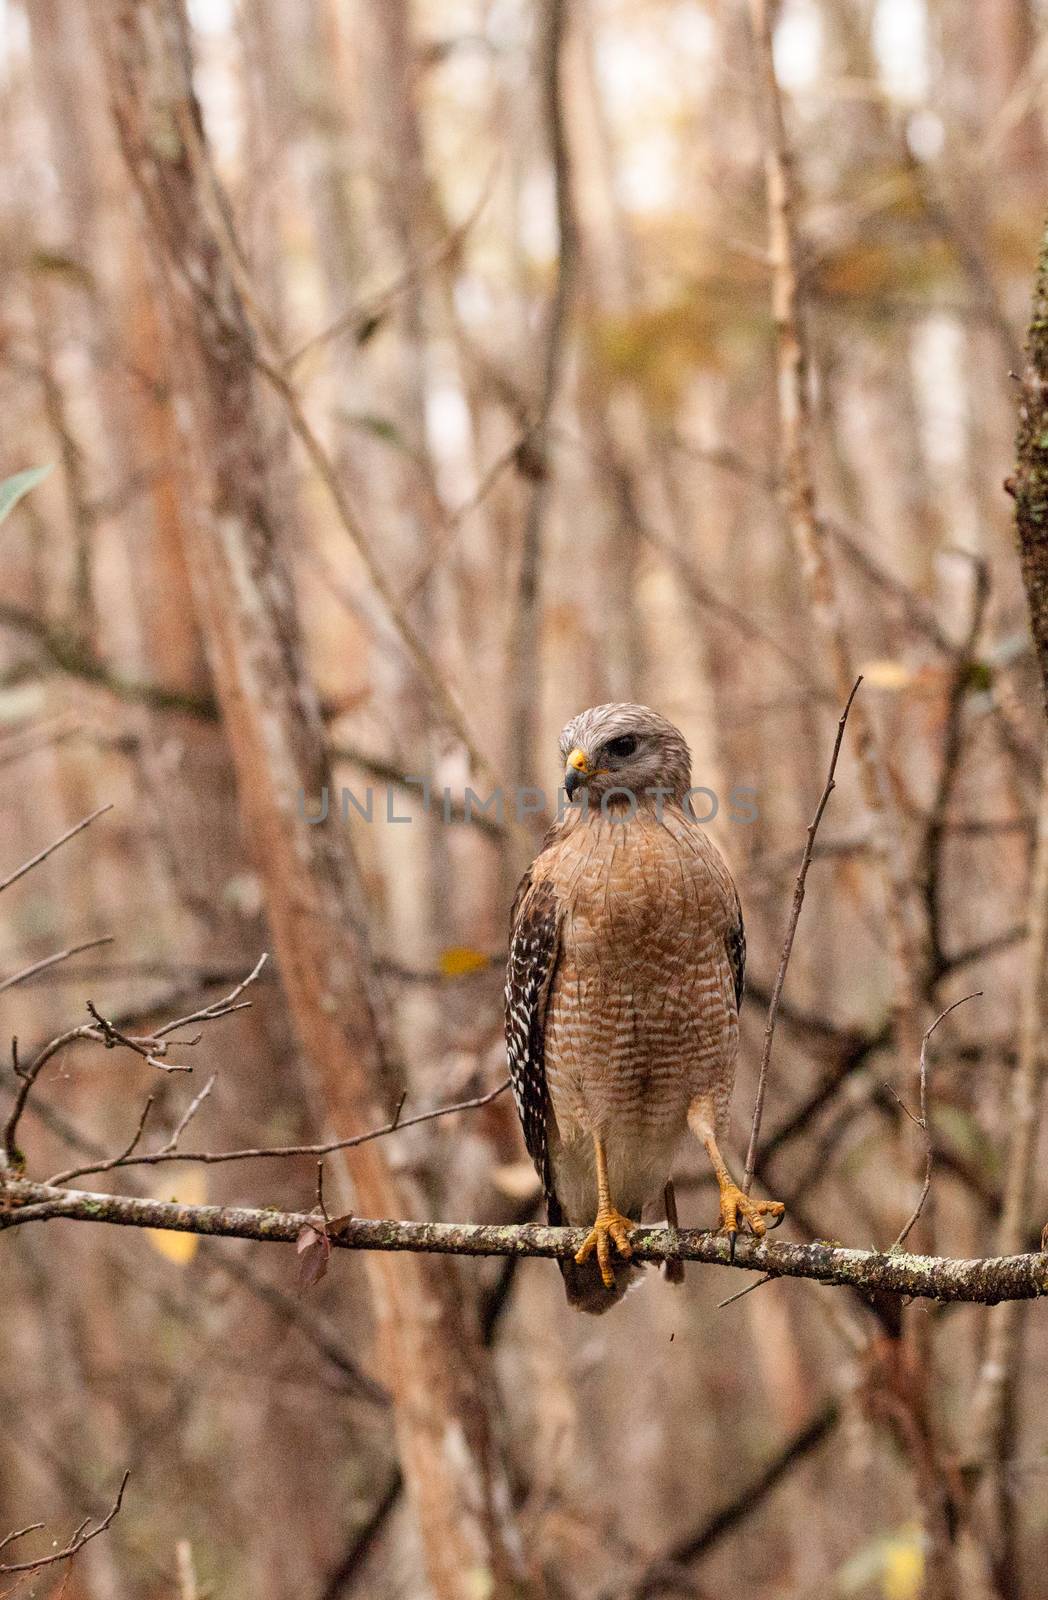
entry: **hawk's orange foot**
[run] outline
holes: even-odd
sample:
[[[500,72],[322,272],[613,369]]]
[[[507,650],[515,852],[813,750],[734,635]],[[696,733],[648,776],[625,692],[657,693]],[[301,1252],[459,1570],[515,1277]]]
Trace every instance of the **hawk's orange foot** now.
[[[785,1213],[785,1204],[775,1201],[754,1201],[730,1180],[720,1186],[720,1231],[728,1233],[730,1243],[730,1258],[734,1259],[735,1241],[742,1219],[755,1237],[760,1238],[766,1234],[769,1224],[763,1219],[767,1216],[774,1219],[770,1225],[775,1228]]]
[[[636,1225],[612,1206],[599,1208],[593,1227],[575,1257],[576,1264],[583,1265],[596,1252],[604,1288],[612,1289],[616,1283],[611,1261],[612,1241],[621,1256],[628,1258],[632,1255],[632,1248],[627,1234]]]

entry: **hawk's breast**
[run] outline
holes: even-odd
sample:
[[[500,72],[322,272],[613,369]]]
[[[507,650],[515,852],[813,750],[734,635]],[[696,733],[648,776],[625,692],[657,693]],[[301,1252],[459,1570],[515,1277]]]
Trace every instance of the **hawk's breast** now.
[[[634,1137],[674,1138],[683,1129],[688,1101],[720,1072],[730,1091],[734,1062],[734,1000],[725,948],[732,880],[707,836],[682,817],[672,824],[642,814],[624,824],[592,817],[566,834],[549,865],[564,906],[560,956],[547,1015],[546,1072],[550,1099],[561,1137],[569,1142],[593,1131],[617,1129]]]

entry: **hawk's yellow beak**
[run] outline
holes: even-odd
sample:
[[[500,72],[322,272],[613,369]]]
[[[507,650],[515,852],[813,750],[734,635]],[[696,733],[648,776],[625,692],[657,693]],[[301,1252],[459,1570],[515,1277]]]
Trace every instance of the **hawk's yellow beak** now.
[[[566,763],[564,788],[570,800],[591,770],[585,753],[579,748],[574,748],[568,757]]]

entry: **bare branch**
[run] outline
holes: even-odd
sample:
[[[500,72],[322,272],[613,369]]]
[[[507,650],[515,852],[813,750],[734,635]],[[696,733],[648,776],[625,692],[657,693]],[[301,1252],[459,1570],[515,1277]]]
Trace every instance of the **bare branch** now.
[[[639,1578],[604,1591],[598,1600],[652,1600],[661,1593],[674,1575],[680,1578],[687,1566],[705,1556],[725,1536],[757,1509],[797,1463],[806,1457],[834,1432],[841,1417],[841,1404],[832,1398],[804,1424],[742,1490],[692,1532],[680,1539],[666,1554],[650,1563]]]
[[[933,1164],[933,1142],[927,1092],[927,1046],[930,1038],[944,1018],[968,1000],[981,996],[983,991],[976,991],[956,1001],[942,1011],[925,1032],[923,1037],[920,1055],[920,1117],[915,1119],[903,1104],[903,1110],[917,1123],[924,1135],[926,1158],[924,1181],[916,1207],[893,1244],[892,1250],[900,1249],[920,1216],[930,1190]]]
[[[756,1166],[756,1155],[762,1117],[766,1084],[778,1011],[795,935],[804,899],[806,878],[811,861],[815,838],[827,804],[835,786],[836,767],[852,702],[862,682],[861,675],[855,682],[839,719],[826,782],[815,813],[807,831],[806,843],[798,871],[792,904],[781,957],[769,1005],[754,1108],[742,1187],[745,1193],[750,1193]]]
[[[104,1518],[92,1529],[87,1523],[81,1525],[65,1547],[46,1556],[17,1563],[0,1563],[0,1574],[7,1575],[31,1572],[74,1557],[90,1541],[108,1529],[121,1509],[125,1489],[130,1476],[130,1468],[124,1472],[113,1506]],[[43,1523],[36,1523],[6,1536],[0,1543],[0,1551],[30,1532],[43,1528]]]
[[[535,674],[541,657],[539,646],[540,593],[543,530],[549,497],[549,468],[547,458],[550,419],[562,373],[569,310],[576,275],[579,241],[572,189],[572,164],[564,113],[563,48],[571,10],[566,0],[545,0],[539,11],[542,19],[539,68],[546,135],[554,185],[557,232],[556,278],[546,320],[541,384],[535,418],[518,462],[531,484],[523,531],[521,561],[508,649],[507,677],[511,688],[511,770],[515,783],[526,784],[534,758],[534,742],[537,723]]]
[[[162,1153],[167,1153],[175,1150],[182,1135],[204,1102],[209,1096],[216,1080],[217,1075],[213,1074],[204,1086],[191,1101],[183,1114],[166,1144],[162,1148]]]
[[[796,1244],[738,1237],[732,1262],[729,1239],[720,1233],[640,1227],[630,1234],[634,1259],[641,1262],[690,1261],[854,1288],[864,1292],[983,1304],[1048,1296],[1048,1266],[1042,1253],[965,1260],[862,1250],[823,1243]],[[64,1189],[11,1178],[4,1189],[6,1208],[0,1210],[0,1230],[27,1222],[62,1219],[294,1245],[302,1229],[312,1225],[310,1214],[231,1206],[184,1205],[173,1202]],[[327,1235],[334,1249],[488,1257],[565,1259],[578,1252],[586,1230],[510,1224],[498,1225],[378,1220],[353,1217],[332,1226]]]
[[[267,952],[263,952],[252,971],[221,999],[178,1018],[157,1030],[153,1038],[164,1039],[177,1030],[195,1023],[213,1021],[231,1013],[248,1007],[250,1002],[238,1003],[245,990],[258,980],[269,958]]]
[[[39,1072],[51,1057],[66,1044],[84,1035],[84,1028],[77,1028],[57,1037],[42,1049],[28,1068],[22,1068],[19,1061],[17,1039],[12,1039],[12,1068],[19,1085],[3,1132],[3,1146],[5,1162],[9,1168],[21,1167],[22,1157],[17,1145],[17,1131],[20,1120]]]
[[[310,1156],[319,1158],[337,1151],[351,1149],[401,1130],[466,1110],[478,1109],[491,1103],[509,1088],[508,1077],[493,1089],[479,1096],[432,1109],[407,1118],[400,1117],[403,1097],[390,1122],[358,1135],[318,1143],[272,1147],[252,1147],[222,1151],[181,1151],[170,1141],[158,1151],[135,1155],[79,1167],[56,1174],[50,1181],[54,1185],[117,1168],[157,1165],[172,1161],[217,1164],[243,1160]],[[210,1082],[193,1103],[175,1133],[178,1137],[212,1086]]]
[[[157,1037],[139,1038],[124,1034],[100,1014],[93,1002],[89,1000],[85,1003],[90,1014],[98,1025],[98,1034],[107,1049],[121,1045],[142,1056],[148,1064],[169,1073],[192,1072],[191,1066],[161,1060],[161,1054],[167,1049],[166,1042],[157,1043]],[[195,1041],[183,1041],[183,1043],[195,1043]]]
[[[25,968],[8,978],[0,981],[0,993],[5,991],[83,952],[113,943],[113,936],[106,935],[83,942],[46,957]]]
[[[472,208],[462,221],[449,230],[446,235],[427,255],[387,286],[350,307],[325,328],[309,337],[286,357],[286,365],[289,373],[309,354],[348,333],[360,344],[376,330],[387,316],[393,304],[423,276],[453,257],[460,251],[491,196],[498,162],[491,169]]]
[[[25,862],[7,877],[0,881],[0,891],[4,890],[45,860],[65,843],[87,827],[100,816],[112,809],[112,802],[103,805],[74,825],[44,849]]]
[[[161,1060],[168,1047],[170,1034],[189,1023],[213,1021],[251,1004],[238,999],[245,989],[258,978],[268,957],[264,952],[252,972],[222,999],[168,1023],[150,1035],[136,1036],[125,1034],[97,1012],[90,1001],[88,1005],[96,1025],[86,1024],[63,1033],[45,1044],[28,1067],[22,1068],[18,1063],[16,1041],[13,1047],[15,1076],[21,1081],[3,1133],[3,1151],[8,1168],[17,1169],[23,1164],[17,1145],[17,1129],[35,1083],[43,1067],[64,1047],[79,1040],[90,1040],[112,1046],[123,1045],[145,1058],[150,1064],[166,1072],[185,1072],[193,1069]],[[123,1164],[134,1164],[128,1153],[116,1160],[109,1158],[95,1166],[72,1174],[78,1176],[93,1172],[111,1170]],[[186,1124],[210,1089],[209,1084],[188,1111]],[[187,1045],[198,1043],[198,1037],[180,1042]]]
[[[915,875],[923,893],[929,942],[928,987],[932,992],[944,970],[942,884],[942,853],[948,830],[948,814],[964,749],[964,709],[972,684],[972,672],[990,593],[989,571],[985,561],[972,557],[974,583],[969,623],[965,638],[955,657],[947,690],[942,755],[933,801],[928,814]]]

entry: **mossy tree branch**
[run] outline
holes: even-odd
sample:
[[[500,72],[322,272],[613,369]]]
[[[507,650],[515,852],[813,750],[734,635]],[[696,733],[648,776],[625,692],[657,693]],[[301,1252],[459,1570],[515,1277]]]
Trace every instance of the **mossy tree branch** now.
[[[1026,1300],[1048,1295],[1048,1254],[1035,1253],[967,1260],[855,1249],[820,1241],[804,1244],[739,1238],[733,1263],[725,1235],[685,1228],[672,1238],[666,1228],[637,1228],[630,1236],[636,1261],[654,1263],[678,1259],[848,1287],[870,1293],[890,1293],[936,1300],[992,1304],[1005,1300]],[[267,1242],[295,1243],[303,1228],[325,1229],[319,1214],[289,1213],[270,1208],[194,1205],[73,1190],[11,1178],[1,1192],[0,1229],[30,1222],[64,1219]],[[580,1247],[586,1230],[527,1225],[488,1225],[350,1218],[327,1228],[332,1247],[354,1250],[476,1256],[567,1258]]]

